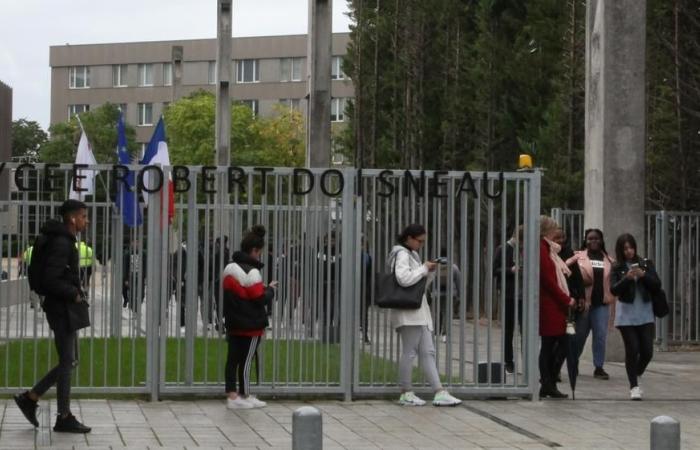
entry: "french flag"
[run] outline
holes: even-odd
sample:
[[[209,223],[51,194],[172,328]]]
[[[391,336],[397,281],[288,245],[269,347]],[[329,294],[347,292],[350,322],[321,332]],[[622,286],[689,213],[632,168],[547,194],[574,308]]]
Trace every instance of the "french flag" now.
[[[152,137],[144,153],[143,158],[139,163],[143,165],[150,165],[171,166],[162,115],[157,124]],[[171,225],[174,214],[174,187],[171,177],[163,183],[167,186],[168,198],[168,220]],[[144,175],[144,184],[150,186],[147,178],[148,174]],[[161,192],[165,192],[164,188]]]

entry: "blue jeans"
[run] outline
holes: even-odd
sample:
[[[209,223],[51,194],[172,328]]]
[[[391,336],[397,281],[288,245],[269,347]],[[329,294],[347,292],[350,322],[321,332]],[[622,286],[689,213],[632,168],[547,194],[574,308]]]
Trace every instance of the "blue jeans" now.
[[[596,368],[602,368],[605,360],[606,342],[608,333],[609,313],[609,305],[601,305],[597,306],[592,306],[588,313],[583,313],[579,315],[576,321],[576,335],[579,357],[583,351],[586,341],[591,330],[593,331],[593,340],[592,345],[593,361]]]

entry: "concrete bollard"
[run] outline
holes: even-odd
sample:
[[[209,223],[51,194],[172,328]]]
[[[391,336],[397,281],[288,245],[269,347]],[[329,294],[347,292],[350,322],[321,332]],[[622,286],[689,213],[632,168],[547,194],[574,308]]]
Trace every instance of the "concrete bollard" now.
[[[650,440],[650,446],[651,450],[680,450],[680,423],[675,419],[669,416],[658,416],[653,419],[651,423]]]
[[[320,450],[323,448],[322,427],[322,416],[319,410],[310,406],[303,406],[293,412],[292,435],[293,442],[292,447],[293,450]]]

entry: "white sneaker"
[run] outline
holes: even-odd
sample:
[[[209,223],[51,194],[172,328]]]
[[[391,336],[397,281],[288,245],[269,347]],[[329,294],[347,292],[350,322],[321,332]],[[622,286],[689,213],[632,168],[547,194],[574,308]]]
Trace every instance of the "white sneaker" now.
[[[399,400],[399,404],[406,406],[423,406],[426,402],[418,397],[411,391],[402,394]]]
[[[642,400],[642,393],[641,389],[638,386],[634,387],[630,390],[630,399],[634,401],[637,401]]]
[[[250,395],[244,399],[246,401],[253,405],[254,408],[261,408],[266,407],[267,403],[258,399],[254,396]]]
[[[433,400],[433,406],[454,406],[458,405],[462,403],[462,401],[452,396],[445,390],[440,390],[435,396]]]
[[[256,407],[253,404],[240,396],[236,397],[238,398],[233,399],[227,398],[227,409],[252,409]]]

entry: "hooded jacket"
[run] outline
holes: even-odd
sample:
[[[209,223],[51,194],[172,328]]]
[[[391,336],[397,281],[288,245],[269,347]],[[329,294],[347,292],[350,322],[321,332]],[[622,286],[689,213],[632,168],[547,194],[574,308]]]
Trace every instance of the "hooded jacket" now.
[[[55,329],[56,323],[54,319],[66,317],[67,313],[66,303],[74,301],[81,294],[79,264],[79,253],[76,247],[76,238],[61,221],[50,220],[41,228],[41,233],[50,237],[45,250],[42,287],[50,294],[44,297],[43,308],[47,315],[51,328]]]
[[[274,289],[264,286],[260,270],[264,265],[244,252],[238,251],[233,254],[233,262],[227,265],[223,272],[224,316],[226,328],[229,335],[246,336],[262,336],[268,324],[268,314],[274,294]]]
[[[389,271],[393,268],[398,283],[402,286],[410,286],[415,284],[420,281],[423,277],[429,277],[427,285],[429,285],[433,276],[428,270],[426,266],[422,264],[418,253],[407,248],[401,245],[395,245],[389,255],[387,262]],[[412,310],[407,310],[391,309],[391,321],[392,325],[395,329],[404,326],[427,326],[431,332],[433,329],[433,322],[426,296],[424,293],[421,305],[418,309]]]

